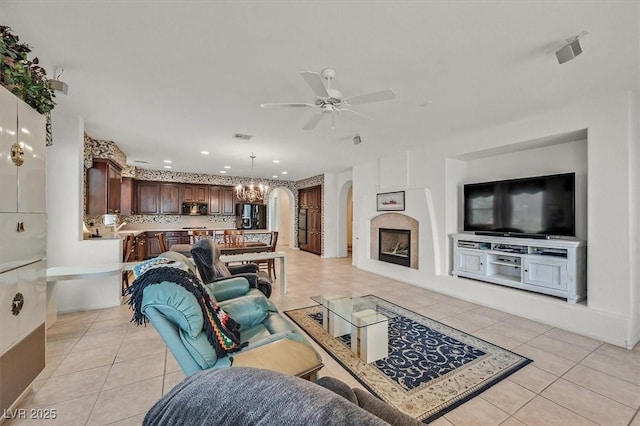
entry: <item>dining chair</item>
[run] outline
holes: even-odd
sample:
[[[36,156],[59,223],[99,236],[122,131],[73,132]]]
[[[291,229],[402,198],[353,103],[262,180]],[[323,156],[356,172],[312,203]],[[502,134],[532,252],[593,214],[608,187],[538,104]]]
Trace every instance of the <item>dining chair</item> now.
[[[167,243],[166,238],[163,232],[159,232],[161,233],[156,233],[158,240],[160,251],[162,253],[169,251],[169,249]]]
[[[134,237],[131,233],[124,238],[123,243],[122,262],[124,263],[129,262],[134,249]],[[122,271],[122,288],[123,294],[125,289],[129,287],[129,271]]]
[[[190,243],[190,244],[194,244],[201,239],[210,238],[214,238],[215,236],[215,231],[211,230],[192,230],[194,231],[189,231]]]
[[[257,263],[260,269],[264,264],[269,275],[269,278],[272,279],[277,279],[275,268],[275,259],[266,259],[262,260],[254,260],[253,263]],[[278,236],[278,231],[271,231],[270,247],[269,252],[275,252],[277,244]],[[273,273],[273,278],[272,277],[272,271]]]
[[[224,244],[227,247],[240,247],[244,245],[245,241],[245,237],[244,230],[226,229],[223,234]]]

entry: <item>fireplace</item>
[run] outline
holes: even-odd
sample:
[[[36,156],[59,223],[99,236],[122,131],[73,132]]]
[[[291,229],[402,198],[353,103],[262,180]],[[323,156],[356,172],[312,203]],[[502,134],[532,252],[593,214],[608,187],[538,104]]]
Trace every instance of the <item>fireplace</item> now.
[[[411,230],[399,229],[379,228],[378,251],[378,259],[381,261],[392,263],[408,267],[411,267]]]

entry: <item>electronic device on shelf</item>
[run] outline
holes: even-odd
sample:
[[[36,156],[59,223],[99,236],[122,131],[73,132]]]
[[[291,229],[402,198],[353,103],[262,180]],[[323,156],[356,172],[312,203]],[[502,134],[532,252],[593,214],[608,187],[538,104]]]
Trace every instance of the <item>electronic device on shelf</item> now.
[[[559,236],[575,236],[575,173],[551,175],[469,184],[464,185],[464,231],[472,231],[480,235],[549,239]]]

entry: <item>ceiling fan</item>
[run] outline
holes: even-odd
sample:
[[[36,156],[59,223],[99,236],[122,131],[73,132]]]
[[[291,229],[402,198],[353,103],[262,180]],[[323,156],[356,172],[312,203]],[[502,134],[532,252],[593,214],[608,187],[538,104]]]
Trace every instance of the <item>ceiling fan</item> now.
[[[372,118],[348,108],[353,105],[389,100],[395,99],[395,93],[392,89],[388,89],[352,96],[346,97],[338,90],[331,88],[331,80],[335,77],[336,71],[331,68],[325,68],[319,73],[306,71],[301,73],[302,77],[312,89],[317,97],[313,103],[266,103],[259,105],[263,108],[277,107],[300,108],[316,108],[318,111],[306,124],[303,128],[305,130],[311,130],[320,122],[325,115],[331,114],[332,118],[332,128],[335,121],[335,115],[343,113],[353,114],[356,117],[372,120]],[[326,86],[323,81],[326,80]]]

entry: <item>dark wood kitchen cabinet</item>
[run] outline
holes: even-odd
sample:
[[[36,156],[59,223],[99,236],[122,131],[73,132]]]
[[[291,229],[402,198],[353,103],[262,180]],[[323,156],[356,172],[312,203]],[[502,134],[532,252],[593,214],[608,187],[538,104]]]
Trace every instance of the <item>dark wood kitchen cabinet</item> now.
[[[132,178],[128,177],[123,177],[121,185],[120,208],[120,213],[123,215],[130,215],[135,214],[134,197],[134,182]]]
[[[208,213],[211,215],[215,214],[230,215],[235,215],[235,190],[231,187],[209,187],[209,209]]]
[[[161,231],[155,232],[151,232],[147,231],[146,234],[146,250],[145,259],[156,257],[162,253],[160,248],[159,241],[157,233]]]
[[[136,181],[136,206],[135,213],[142,215],[148,214],[152,215],[160,213],[160,205],[159,201],[160,195],[160,187],[158,182],[144,181]]]
[[[120,213],[121,207],[121,170],[116,164],[109,160],[105,159],[94,159],[92,167],[87,170],[86,191],[86,214],[116,214]]]
[[[182,202],[194,202],[209,203],[209,194],[208,187],[204,185],[187,185],[181,184],[181,196]]]
[[[180,201],[181,185],[173,183],[160,183],[160,199],[159,203],[160,207],[160,214],[165,214],[169,215],[174,214],[181,214],[181,205]]]

